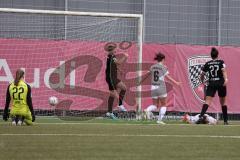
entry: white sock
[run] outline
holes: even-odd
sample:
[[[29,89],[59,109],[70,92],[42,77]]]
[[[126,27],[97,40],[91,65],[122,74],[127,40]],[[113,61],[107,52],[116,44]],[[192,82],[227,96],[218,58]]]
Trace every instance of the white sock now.
[[[162,121],[162,120],[166,113],[167,107],[163,106],[164,107],[161,107],[159,112],[159,116],[158,120],[161,121]]]
[[[154,105],[152,105],[148,106],[145,110],[145,111],[150,112],[151,112],[157,109],[158,108]]]

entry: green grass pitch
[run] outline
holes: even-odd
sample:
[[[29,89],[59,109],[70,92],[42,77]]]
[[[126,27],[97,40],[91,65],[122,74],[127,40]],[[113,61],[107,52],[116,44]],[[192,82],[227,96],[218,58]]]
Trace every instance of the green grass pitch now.
[[[195,125],[181,124],[178,122],[167,122],[169,125],[158,125],[153,122],[121,121],[104,120],[98,120],[71,122],[50,118],[46,119],[40,118],[34,126],[12,126],[5,122],[0,122],[0,160],[7,160],[70,160],[74,159],[79,160],[157,160],[155,159],[165,160],[240,160],[240,122],[231,122],[232,125],[225,126],[220,124],[215,126],[203,125]]]

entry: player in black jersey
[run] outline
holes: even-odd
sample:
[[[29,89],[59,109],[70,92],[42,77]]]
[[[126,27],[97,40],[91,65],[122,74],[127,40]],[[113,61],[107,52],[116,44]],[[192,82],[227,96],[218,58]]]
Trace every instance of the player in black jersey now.
[[[125,107],[123,105],[123,99],[125,95],[126,91],[126,85],[117,77],[118,73],[118,65],[122,64],[127,58],[129,56],[126,54],[123,55],[125,56],[119,59],[116,58],[115,53],[116,45],[112,44],[109,45],[105,47],[105,49],[107,52],[108,56],[106,66],[106,81],[109,87],[110,95],[108,101],[108,109],[107,116],[113,119],[117,119],[116,118],[112,112],[113,103],[115,98],[118,98],[119,100],[119,106],[118,106],[121,111],[126,111]],[[120,93],[118,94],[117,90],[120,90]]]
[[[221,106],[222,106],[222,110],[223,114],[224,124],[228,124],[228,118],[226,100],[227,90],[226,85],[228,82],[227,76],[226,67],[223,60],[218,59],[218,51],[216,48],[212,48],[211,51],[211,58],[213,59],[207,62],[206,62],[202,69],[201,79],[203,82],[204,76],[207,72],[209,77],[207,88],[206,90],[205,105],[204,103],[201,112],[200,117],[203,117],[212,101],[213,97],[214,97],[216,92],[218,92],[218,94]]]

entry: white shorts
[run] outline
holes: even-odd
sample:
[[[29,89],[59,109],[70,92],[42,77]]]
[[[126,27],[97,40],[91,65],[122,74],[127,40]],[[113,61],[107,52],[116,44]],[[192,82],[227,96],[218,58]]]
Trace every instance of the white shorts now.
[[[153,99],[164,98],[168,97],[167,96],[166,85],[152,85],[151,88],[151,95]]]

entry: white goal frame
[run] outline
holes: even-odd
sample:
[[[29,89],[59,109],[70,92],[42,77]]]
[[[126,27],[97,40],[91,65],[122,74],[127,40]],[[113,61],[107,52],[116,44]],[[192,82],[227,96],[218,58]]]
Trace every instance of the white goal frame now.
[[[141,81],[142,71],[142,55],[143,35],[143,15],[141,14],[132,14],[114,13],[94,12],[85,12],[69,11],[65,11],[47,10],[43,10],[27,9],[7,8],[0,8],[0,12],[11,13],[16,13],[35,14],[43,14],[54,15],[58,15],[81,16],[85,16],[104,17],[111,17],[130,18],[137,18],[138,20],[138,64],[137,71],[138,81],[137,83]],[[141,96],[141,92],[142,88],[141,85],[137,87],[137,107],[136,111],[139,112],[141,112],[142,105],[141,104],[142,101]]]

